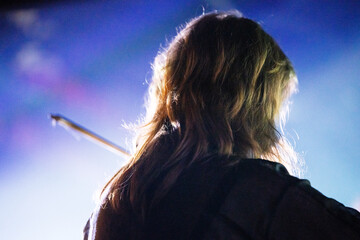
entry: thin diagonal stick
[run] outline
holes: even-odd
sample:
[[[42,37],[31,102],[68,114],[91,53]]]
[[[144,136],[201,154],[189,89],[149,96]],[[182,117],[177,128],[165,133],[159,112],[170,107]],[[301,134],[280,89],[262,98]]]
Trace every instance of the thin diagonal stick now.
[[[99,144],[100,144],[108,150],[120,155],[124,157],[130,157],[130,153],[128,152],[123,148],[115,144],[110,141],[105,139],[78,124],[63,116],[59,114],[50,114],[50,117],[56,125],[56,123],[66,128],[71,128],[85,136],[87,139]]]

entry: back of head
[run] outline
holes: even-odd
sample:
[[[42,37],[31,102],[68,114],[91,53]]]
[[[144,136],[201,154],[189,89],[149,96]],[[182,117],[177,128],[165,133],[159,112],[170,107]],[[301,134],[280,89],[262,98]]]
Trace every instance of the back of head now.
[[[158,55],[153,66],[154,70],[153,81],[150,86],[147,118],[152,139],[158,133],[165,122],[169,121],[179,132],[181,136],[181,141],[173,158],[187,155],[190,149],[194,150],[193,159],[210,151],[215,151],[227,155],[235,154],[245,157],[261,157],[282,160],[276,150],[280,141],[280,136],[275,126],[276,122],[280,115],[280,109],[284,101],[296,87],[296,79],[290,62],[273,39],[256,22],[242,17],[236,12],[205,14],[191,21],[178,34],[165,51]]]
[[[159,53],[153,64],[153,76],[149,89],[146,120],[138,136],[136,151],[131,161],[110,180],[111,204],[116,209],[120,209],[119,199],[129,199],[130,204],[144,217],[151,203],[161,198],[172,185],[184,169],[209,154],[228,155],[236,155],[243,157],[265,158],[269,160],[285,163],[289,167],[286,160],[292,156],[291,148],[276,129],[276,123],[280,116],[280,109],[284,102],[296,87],[297,82],[290,62],[273,39],[256,22],[240,16],[237,12],[216,12],[203,15],[190,21],[177,35],[165,50]],[[159,159],[156,148],[162,135],[170,131],[177,133],[178,139],[169,157]],[[148,189],[153,188],[153,182],[159,183],[151,199],[145,196]],[[164,172],[162,181],[157,180],[160,171]]]

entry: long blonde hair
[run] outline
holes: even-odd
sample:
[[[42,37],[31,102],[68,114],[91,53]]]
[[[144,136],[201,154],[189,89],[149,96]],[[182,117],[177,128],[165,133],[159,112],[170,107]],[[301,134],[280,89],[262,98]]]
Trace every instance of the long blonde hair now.
[[[236,155],[243,158],[262,158],[281,163],[291,169],[296,161],[296,155],[289,144],[276,127],[281,125],[281,110],[289,96],[296,90],[297,82],[292,64],[273,39],[261,27],[258,23],[243,17],[237,12],[215,12],[202,15],[190,21],[177,35],[168,46],[157,55],[153,64],[153,77],[149,87],[146,118],[138,134],[136,151],[130,161],[107,184],[110,190],[108,197],[113,208],[118,211],[122,211],[122,201],[126,201],[144,218],[151,205],[162,198],[175,182],[179,175],[189,166],[206,156],[214,153],[227,156]],[[164,153],[165,157],[161,157],[158,150],[161,137],[171,132],[176,133],[178,137],[170,153]],[[156,181],[156,189],[151,196],[145,195]]]

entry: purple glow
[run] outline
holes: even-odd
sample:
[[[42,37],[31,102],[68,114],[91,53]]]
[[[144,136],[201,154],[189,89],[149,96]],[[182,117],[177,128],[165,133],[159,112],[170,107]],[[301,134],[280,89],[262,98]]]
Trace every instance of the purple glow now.
[[[147,87],[144,80],[151,77],[150,64],[158,51],[160,44],[165,45],[165,39],[171,39],[176,32],[175,28],[187,20],[202,13],[202,5],[207,10],[237,8],[246,16],[261,22],[265,29],[276,39],[293,62],[298,75],[300,92],[294,97],[287,130],[299,134],[296,149],[304,154],[308,169],[305,175],[315,187],[325,194],[360,210],[360,170],[358,146],[360,142],[360,81],[360,24],[359,3],[351,2],[328,3],[326,7],[319,1],[274,2],[232,1],[189,1],[162,0],[158,1],[93,1],[81,4],[50,5],[43,8],[16,11],[1,17],[0,34],[0,133],[0,176],[2,193],[0,197],[1,214],[0,219],[0,235],[5,239],[72,239],[81,239],[81,231],[94,206],[93,195],[124,162],[121,158],[84,139],[78,140],[61,128],[54,128],[47,117],[49,113],[60,113],[124,147],[132,134],[120,127],[123,122],[134,123],[143,111],[143,96]]]

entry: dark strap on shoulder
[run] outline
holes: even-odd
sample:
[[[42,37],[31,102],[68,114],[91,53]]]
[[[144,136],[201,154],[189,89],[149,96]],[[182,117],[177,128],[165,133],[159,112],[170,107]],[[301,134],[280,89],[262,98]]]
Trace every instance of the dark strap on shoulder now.
[[[198,223],[194,225],[190,239],[202,239],[204,235],[206,230],[209,228],[212,221],[219,211],[219,210],[229,193],[236,181],[238,177],[236,173],[239,167],[236,166],[230,166],[229,169],[219,182],[208,202],[206,207],[204,209],[199,218]],[[231,159],[231,161],[241,161],[241,159]],[[234,156],[229,158],[235,158]]]

